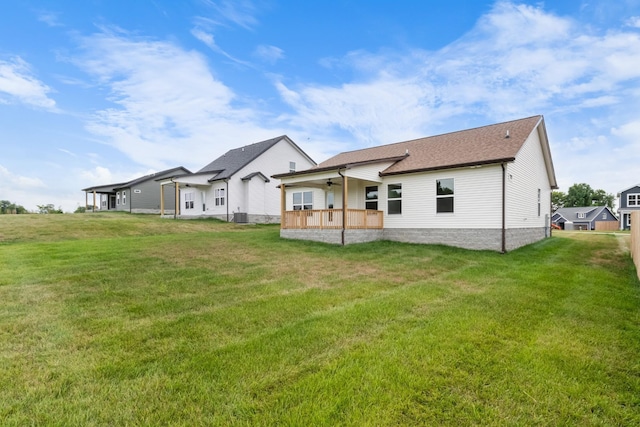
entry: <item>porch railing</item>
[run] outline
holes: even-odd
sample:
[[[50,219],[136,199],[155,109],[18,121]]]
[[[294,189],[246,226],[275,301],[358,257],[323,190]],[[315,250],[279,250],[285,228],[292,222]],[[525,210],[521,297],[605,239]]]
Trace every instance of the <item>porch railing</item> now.
[[[323,209],[321,210],[302,210],[286,211],[281,222],[281,228],[286,229],[343,229],[343,211],[340,209]],[[349,229],[383,229],[383,212],[375,210],[353,209],[346,209],[346,224],[344,228]]]

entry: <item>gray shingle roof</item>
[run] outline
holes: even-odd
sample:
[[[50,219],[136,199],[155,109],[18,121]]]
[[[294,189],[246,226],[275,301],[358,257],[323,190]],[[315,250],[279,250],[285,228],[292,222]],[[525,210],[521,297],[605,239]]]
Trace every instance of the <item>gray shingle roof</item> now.
[[[559,208],[554,212],[554,216],[558,215],[562,217],[567,221],[576,222],[590,222],[599,217],[603,211],[608,208],[605,206],[590,206],[586,207],[575,207]],[[584,218],[579,218],[577,214],[584,214]],[[613,217],[616,216],[610,211]]]
[[[128,188],[146,181],[159,178],[170,174],[177,173],[174,175],[182,175],[191,173],[189,170],[181,166],[177,167],[154,173],[143,176],[127,182],[112,184],[89,187],[81,190],[82,191],[96,191],[96,193],[110,193],[122,188]]]
[[[289,138],[285,135],[238,148],[230,150],[201,169],[197,173],[207,172],[218,173],[210,180],[217,180],[229,178],[241,169],[284,138]]]

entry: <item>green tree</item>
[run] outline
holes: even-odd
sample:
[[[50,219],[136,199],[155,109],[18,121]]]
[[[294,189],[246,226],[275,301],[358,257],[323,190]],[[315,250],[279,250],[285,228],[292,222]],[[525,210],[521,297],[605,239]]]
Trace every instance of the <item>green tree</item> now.
[[[11,202],[7,200],[0,200],[0,214],[24,214],[29,212],[22,206]]]
[[[551,199],[552,209],[554,212],[558,209],[564,207],[566,202],[566,197],[567,197],[565,193],[561,191],[552,191],[551,195]]]
[[[74,212],[75,213],[85,213],[86,211],[86,207],[82,206],[78,206]]]
[[[38,209],[38,213],[43,214],[62,214],[63,212],[61,207],[57,209],[55,208],[53,204],[47,204],[45,205],[37,205]]]
[[[591,186],[585,183],[581,183],[572,185],[568,190],[567,196],[565,200],[565,207],[578,207],[591,206],[592,202],[593,188],[592,190]]]
[[[575,184],[569,188],[567,195],[566,195],[564,207],[604,206],[613,207],[614,198],[613,194],[609,194],[601,189],[595,190],[589,185],[585,183],[578,184]]]
[[[615,198],[614,194],[606,193],[603,189],[599,189],[594,191],[592,198],[592,204],[599,206],[606,206],[613,209],[613,205]]]

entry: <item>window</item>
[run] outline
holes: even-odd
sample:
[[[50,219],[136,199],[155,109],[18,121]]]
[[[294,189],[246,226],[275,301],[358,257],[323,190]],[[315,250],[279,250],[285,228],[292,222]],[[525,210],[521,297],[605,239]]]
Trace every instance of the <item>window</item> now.
[[[605,220],[607,219],[607,215],[606,212],[602,214],[602,219]]]
[[[582,219],[586,218],[586,214],[584,212],[580,212],[577,214],[577,218]]]
[[[119,205],[120,205],[120,192],[117,192],[116,195],[116,204]]]
[[[327,208],[330,209],[334,209],[334,193],[333,191],[329,191],[328,193],[327,191]]]
[[[126,191],[122,191],[122,204],[125,205],[126,205]]]
[[[185,209],[193,209],[194,207],[194,193],[192,192],[188,192],[190,193],[185,193]]]
[[[293,210],[308,210],[313,209],[313,194],[310,190],[305,192],[297,192],[293,193]]]
[[[436,196],[436,213],[454,213],[454,181],[453,177],[448,179],[436,180],[437,189]]]
[[[388,213],[389,215],[402,213],[402,184],[389,184],[388,187],[387,201],[388,203]]]
[[[541,189],[538,189],[537,192],[537,199],[538,217],[542,216],[541,215]]]
[[[296,171],[296,162],[290,161],[289,164],[289,172],[292,173]]]
[[[372,210],[378,210],[378,186],[369,186],[365,188],[365,208]]]
[[[640,206],[640,194],[628,194],[627,197],[627,206]]]
[[[631,214],[625,214],[626,218],[626,226],[629,227],[631,226]]]
[[[224,206],[225,204],[225,189],[216,189],[214,194],[215,198],[215,206]]]

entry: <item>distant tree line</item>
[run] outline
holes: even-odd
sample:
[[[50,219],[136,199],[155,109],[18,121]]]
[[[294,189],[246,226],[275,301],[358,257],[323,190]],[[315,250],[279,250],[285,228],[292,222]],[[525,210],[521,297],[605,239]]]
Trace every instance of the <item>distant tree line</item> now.
[[[45,205],[37,205],[38,209],[38,213],[43,214],[62,214],[63,212],[62,208],[60,207],[56,209],[53,204],[47,204]]]
[[[605,206],[613,209],[613,204],[615,198],[613,194],[609,194],[601,189],[594,190],[591,186],[585,183],[579,183],[571,186],[566,194],[561,191],[553,191],[551,197],[552,208],[554,211],[560,208],[567,207]]]
[[[11,202],[7,200],[0,200],[0,214],[24,214],[29,213],[27,209],[20,205]]]

